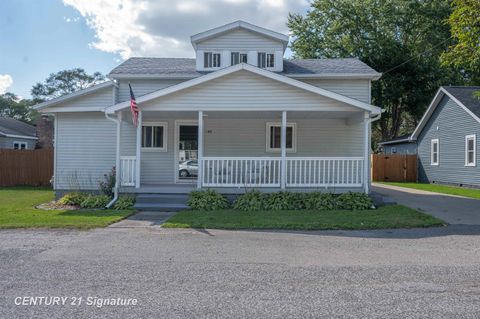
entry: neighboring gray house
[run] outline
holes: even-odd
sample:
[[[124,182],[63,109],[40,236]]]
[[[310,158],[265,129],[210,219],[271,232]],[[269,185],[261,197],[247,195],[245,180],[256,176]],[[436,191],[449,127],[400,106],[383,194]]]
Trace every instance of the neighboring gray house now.
[[[0,117],[0,149],[35,149],[36,144],[37,140],[36,133],[36,128],[33,126],[20,121],[16,120],[12,118],[4,117]]]
[[[288,36],[241,21],[238,21],[191,36],[191,40],[196,58],[130,58],[108,74],[110,81],[37,105],[37,110],[55,115],[55,164],[54,188],[59,193],[74,189],[96,190],[98,182],[113,166],[117,167],[120,192],[137,193],[185,193],[195,188],[213,188],[225,193],[237,193],[254,188],[265,190],[285,189],[306,191],[315,189],[339,192],[349,190],[369,192],[370,123],[380,117],[381,109],[370,104],[371,82],[382,75],[357,59],[293,60],[282,59],[289,40]],[[137,127],[133,126],[130,105],[129,81],[132,86],[140,112]],[[179,174],[180,161],[188,157],[191,161],[188,174]]]
[[[466,186],[480,187],[480,169],[477,151],[480,145],[480,100],[474,95],[475,91],[480,91],[480,87],[445,86],[440,88],[419,124],[413,133],[411,139],[417,141],[419,160],[419,181],[424,182],[452,184]]]
[[[379,145],[382,149],[383,153],[388,155],[397,154],[403,154],[410,155],[417,154],[417,146],[416,142],[410,139],[411,133],[406,135],[400,136],[394,139],[386,141],[380,142]]]

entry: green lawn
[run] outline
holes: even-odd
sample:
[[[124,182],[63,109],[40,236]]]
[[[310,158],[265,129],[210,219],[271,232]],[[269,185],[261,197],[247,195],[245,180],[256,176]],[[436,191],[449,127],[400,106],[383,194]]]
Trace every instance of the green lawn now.
[[[131,214],[132,210],[49,210],[40,210],[35,208],[36,205],[53,200],[54,194],[52,190],[43,188],[19,187],[11,188],[0,188],[0,228],[37,228],[41,227],[52,228],[74,228],[87,229],[97,227],[104,227],[112,223],[122,219]]]
[[[411,188],[439,193],[469,197],[471,198],[480,199],[480,189],[473,189],[458,187],[443,185],[436,184],[416,183],[387,182],[389,183],[383,183],[389,185]]]
[[[347,230],[368,229],[408,228],[438,226],[444,225],[443,221],[404,206],[393,205],[381,207],[375,210],[357,211],[338,210],[334,211],[310,211],[306,210],[292,211],[265,211],[245,212],[233,210],[207,211],[196,211],[190,210],[181,212],[168,219],[163,228],[199,228],[222,229],[277,229],[300,230],[329,230],[343,229]]]

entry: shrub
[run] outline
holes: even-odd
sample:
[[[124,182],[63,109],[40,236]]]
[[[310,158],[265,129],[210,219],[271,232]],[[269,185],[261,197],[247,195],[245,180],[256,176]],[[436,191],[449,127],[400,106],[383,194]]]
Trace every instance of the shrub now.
[[[373,204],[372,200],[367,194],[361,193],[348,192],[341,195],[337,197],[338,207],[339,209],[358,210],[364,210],[372,208]]]
[[[334,194],[328,193],[313,192],[306,194],[305,199],[305,208],[311,210],[332,210],[337,208],[337,200]]]
[[[62,205],[69,205],[80,206],[81,204],[89,195],[85,193],[77,192],[74,192],[66,194],[63,197],[58,200],[58,203]]]
[[[120,197],[119,197],[115,204],[113,208],[117,210],[132,209],[134,205],[136,200],[134,196],[122,196]]]
[[[286,192],[280,191],[282,192],[278,192],[266,194],[263,195],[264,204],[263,205],[266,210],[297,210],[305,208],[305,200],[306,196],[302,193],[298,193]]]
[[[256,190],[246,192],[245,194],[239,196],[235,201],[233,205],[234,209],[245,211],[257,211],[266,209],[266,205],[265,194],[262,193]]]
[[[116,181],[116,169],[114,166],[109,173],[105,174],[104,175],[104,180],[99,182],[99,188],[101,193],[110,197],[111,198],[115,194],[113,194]]]
[[[104,195],[89,195],[89,196],[85,198],[83,202],[79,205],[83,208],[104,208],[111,200],[110,196]]]
[[[229,207],[229,202],[225,197],[213,190],[201,190],[195,191],[190,192],[189,197],[187,201],[188,206],[190,206],[194,210],[218,210],[225,209]]]

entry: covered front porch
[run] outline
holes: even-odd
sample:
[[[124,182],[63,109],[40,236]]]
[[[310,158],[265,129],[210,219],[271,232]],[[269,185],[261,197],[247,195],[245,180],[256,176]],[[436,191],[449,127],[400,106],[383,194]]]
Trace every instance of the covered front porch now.
[[[167,111],[141,111],[137,129],[132,125],[130,115],[125,110],[121,116],[119,173],[122,193],[187,193],[194,189],[209,188],[227,194],[238,194],[254,188],[266,192],[282,190],[342,192],[347,191],[368,191],[368,130],[368,113],[356,111],[339,111],[310,112],[302,111],[263,111],[253,112],[231,111],[187,111],[183,112]],[[162,139],[157,150],[144,146],[149,140],[145,128],[158,124],[162,131],[156,138]],[[182,174],[185,167],[194,168],[186,175]],[[187,137],[182,137],[183,128]]]

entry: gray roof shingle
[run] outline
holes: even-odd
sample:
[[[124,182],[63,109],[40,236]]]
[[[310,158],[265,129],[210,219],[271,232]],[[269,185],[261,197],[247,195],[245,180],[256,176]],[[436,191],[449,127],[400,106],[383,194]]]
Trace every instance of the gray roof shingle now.
[[[113,77],[120,75],[128,76],[129,75],[156,75],[177,77],[181,76],[186,77],[197,77],[209,73],[196,71],[196,64],[195,59],[183,58],[151,58],[135,57],[127,60],[112,70],[109,75]],[[379,74],[373,69],[359,60],[354,58],[346,58],[342,59],[304,59],[290,60],[284,59],[284,71],[279,73],[286,75],[298,74],[299,75],[345,74],[368,75],[374,76]]]
[[[452,95],[458,100],[467,108],[473,113],[480,118],[480,98],[474,95],[475,92],[480,92],[480,86],[443,86],[444,89]]]
[[[32,137],[36,137],[36,128],[33,126],[15,119],[6,117],[0,117],[0,135],[4,134],[13,135],[19,135]]]

